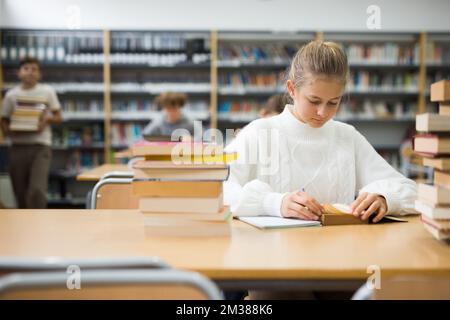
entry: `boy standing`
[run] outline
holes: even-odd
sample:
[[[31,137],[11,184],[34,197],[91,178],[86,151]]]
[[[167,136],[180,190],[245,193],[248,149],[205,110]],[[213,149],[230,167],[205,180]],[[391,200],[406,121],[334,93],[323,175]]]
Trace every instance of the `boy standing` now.
[[[21,84],[8,91],[4,99],[1,115],[1,128],[5,137],[9,137],[11,142],[9,150],[9,171],[14,191],[19,208],[47,208],[47,201],[48,178],[51,159],[51,131],[50,124],[61,122],[60,104],[54,89],[47,85],[38,83],[41,77],[39,60],[32,58],[23,58],[20,63],[18,73]],[[17,119],[24,119],[23,113],[30,113],[40,110],[40,114],[36,130],[24,129],[23,125],[27,126],[26,120],[18,124],[12,124],[11,117],[18,109],[22,109],[22,117],[18,116]]]

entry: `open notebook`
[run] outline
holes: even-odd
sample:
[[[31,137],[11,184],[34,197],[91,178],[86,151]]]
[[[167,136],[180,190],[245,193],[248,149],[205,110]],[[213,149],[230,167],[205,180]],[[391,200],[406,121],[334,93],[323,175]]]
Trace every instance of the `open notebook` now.
[[[319,226],[321,225],[320,221],[311,221],[295,219],[267,216],[257,216],[255,217],[238,217],[238,219],[249,224],[261,229],[287,228],[302,227]]]

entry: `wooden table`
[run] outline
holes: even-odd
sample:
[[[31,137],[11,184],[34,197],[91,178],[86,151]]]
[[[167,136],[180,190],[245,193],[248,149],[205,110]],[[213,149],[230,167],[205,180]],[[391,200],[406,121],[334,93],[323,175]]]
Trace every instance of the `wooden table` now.
[[[0,210],[0,256],[28,257],[59,256],[70,258],[91,257],[158,256],[174,267],[199,272],[215,280],[224,288],[308,287],[317,288],[320,283],[334,284],[349,283],[355,288],[368,278],[367,268],[372,265],[379,265],[382,276],[402,274],[443,275],[450,276],[450,246],[434,239],[423,227],[418,217],[409,218],[409,222],[372,225],[334,226],[271,230],[260,230],[236,220],[232,221],[232,237],[151,237],[145,229],[143,215],[133,210]]]
[[[78,175],[77,176],[77,181],[98,181],[105,174],[109,172],[114,171],[126,172],[133,171],[125,164],[105,164],[98,167],[83,172]]]

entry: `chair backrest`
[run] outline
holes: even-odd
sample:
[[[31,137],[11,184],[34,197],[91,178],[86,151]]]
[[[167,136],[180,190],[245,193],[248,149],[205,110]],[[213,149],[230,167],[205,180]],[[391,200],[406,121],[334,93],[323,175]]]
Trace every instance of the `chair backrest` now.
[[[139,198],[132,193],[132,178],[106,178],[108,179],[103,179],[98,182],[93,189],[91,199],[91,209],[137,209],[139,206]]]
[[[221,300],[222,296],[218,288],[213,282],[197,273],[171,269],[149,270],[135,269],[137,270],[90,270],[82,272],[79,278],[79,282],[70,275],[62,272],[40,273],[17,273],[0,278],[0,299],[61,299],[65,300],[74,299],[104,299],[108,300],[119,299],[132,299],[151,300],[155,299],[168,300],[177,299],[175,300],[187,299],[191,300],[206,299]]]
[[[378,300],[442,300],[440,299],[449,300],[450,298],[450,277],[436,276],[398,276],[382,280],[379,289],[369,289],[365,283],[355,294],[352,299],[357,300],[367,300],[371,299]]]
[[[0,257],[0,276],[11,273],[20,272],[39,272],[62,271],[67,271],[71,266],[76,266],[83,270],[108,269],[108,270],[115,269],[169,269],[170,267],[167,263],[158,257],[153,257],[150,256],[146,257],[97,258],[73,259],[68,259],[57,257],[31,258]]]
[[[134,172],[132,171],[111,171],[106,173],[99,179],[102,180],[110,178],[133,178],[134,176]]]
[[[127,163],[128,168],[132,169],[134,164],[139,161],[145,160],[145,157],[137,156],[130,158],[128,162]]]

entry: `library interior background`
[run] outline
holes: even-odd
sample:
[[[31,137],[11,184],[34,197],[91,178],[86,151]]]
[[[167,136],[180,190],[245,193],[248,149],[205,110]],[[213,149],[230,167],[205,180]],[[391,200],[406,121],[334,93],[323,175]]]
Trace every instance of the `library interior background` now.
[[[62,123],[52,124],[52,156],[47,198],[49,208],[86,208],[87,194],[94,184],[88,181],[77,181],[77,174],[105,163],[127,163],[126,149],[141,139],[144,128],[161,114],[155,97],[169,91],[184,94],[187,100],[182,112],[191,119],[202,121],[204,128],[216,128],[225,133],[226,129],[239,129],[258,118],[272,96],[286,93],[286,74],[293,56],[302,45],[315,39],[337,42],[343,47],[349,59],[350,75],[346,93],[335,119],[354,125],[390,164],[406,176],[416,180],[432,179],[431,172],[417,163],[411,142],[415,132],[415,115],[421,113],[437,113],[439,104],[430,100],[430,84],[450,77],[450,1],[428,1],[324,1],[320,5],[315,2],[282,0],[214,1],[201,0],[135,1],[100,1],[0,0],[0,98],[19,83],[17,72],[19,61],[25,57],[35,57],[41,64],[42,82],[54,88],[61,106]],[[7,209],[17,207],[8,172],[8,139],[0,135],[0,204]]]

